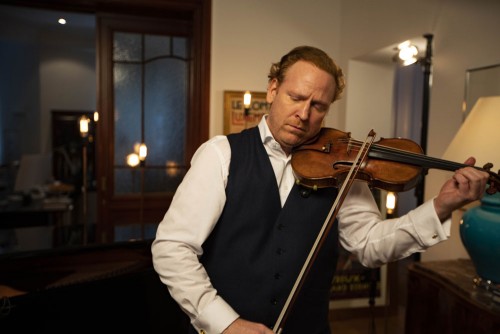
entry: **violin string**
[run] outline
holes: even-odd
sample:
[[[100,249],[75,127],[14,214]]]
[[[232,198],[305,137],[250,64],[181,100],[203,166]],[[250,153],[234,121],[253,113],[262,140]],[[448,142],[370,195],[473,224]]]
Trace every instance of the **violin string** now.
[[[417,153],[400,149],[378,144],[373,144],[372,147],[377,150],[390,154],[395,154],[405,158],[410,158],[413,160],[406,160],[405,163],[414,164],[420,160],[420,167],[432,168],[436,168],[450,171],[454,171],[464,167],[469,166],[462,163],[454,162],[427,156],[422,153]],[[472,166],[475,168],[482,171],[486,171],[490,176],[489,185],[490,183],[490,188],[494,188],[493,192],[495,192],[497,188],[497,184],[500,184],[500,179],[499,175],[494,173],[486,165],[483,167]],[[351,138],[339,138],[335,141],[348,145],[348,154],[354,147],[354,149],[362,147],[362,142]]]
[[[413,152],[384,145],[374,144],[370,147],[375,151],[375,150],[389,154],[395,154],[402,158],[407,158],[410,160],[403,161],[410,164],[418,162],[427,164],[422,167],[432,167],[438,165],[436,168],[441,168],[450,170],[454,170],[467,166],[464,164],[462,164],[445,160],[427,156],[422,153]],[[349,149],[353,148],[357,148],[361,147],[362,142],[349,138],[339,138],[336,142],[343,143],[348,143]]]
[[[386,149],[390,152],[400,152],[401,154],[405,154],[409,156],[423,157],[432,160],[441,160],[439,159],[427,156],[421,153],[418,153],[392,147],[378,144],[374,144],[370,147],[373,147],[381,149]],[[360,148],[362,146],[362,142],[358,140],[342,138],[336,140],[339,142],[342,143],[348,143],[350,147]]]

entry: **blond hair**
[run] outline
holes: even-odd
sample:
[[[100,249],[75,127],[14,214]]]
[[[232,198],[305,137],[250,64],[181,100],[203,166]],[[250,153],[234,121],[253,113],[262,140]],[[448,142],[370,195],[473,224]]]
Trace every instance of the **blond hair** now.
[[[345,79],[342,70],[333,60],[330,56],[320,49],[310,46],[300,46],[293,49],[288,53],[282,57],[280,61],[272,64],[268,77],[269,81],[276,79],[278,83],[282,83],[286,75],[287,70],[298,61],[302,60],[310,63],[322,70],[332,75],[336,84],[335,93],[332,102],[339,100],[345,87]]]

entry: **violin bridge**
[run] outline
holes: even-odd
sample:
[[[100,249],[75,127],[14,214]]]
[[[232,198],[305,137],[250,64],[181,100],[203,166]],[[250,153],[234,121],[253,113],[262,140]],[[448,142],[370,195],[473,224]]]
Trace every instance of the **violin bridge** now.
[[[348,143],[346,147],[346,151],[347,155],[350,155],[352,146],[351,139],[353,138],[349,138]]]

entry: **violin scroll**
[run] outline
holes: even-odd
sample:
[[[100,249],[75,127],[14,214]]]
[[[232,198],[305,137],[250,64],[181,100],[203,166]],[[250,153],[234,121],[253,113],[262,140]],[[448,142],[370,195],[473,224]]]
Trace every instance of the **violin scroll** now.
[[[491,168],[493,167],[493,163],[487,163],[483,166],[483,170],[489,173],[490,177],[488,182],[489,186],[486,191],[487,193],[491,195],[496,193],[499,189],[498,188],[500,185],[500,178],[499,173],[500,175],[500,169],[497,174],[491,172]]]

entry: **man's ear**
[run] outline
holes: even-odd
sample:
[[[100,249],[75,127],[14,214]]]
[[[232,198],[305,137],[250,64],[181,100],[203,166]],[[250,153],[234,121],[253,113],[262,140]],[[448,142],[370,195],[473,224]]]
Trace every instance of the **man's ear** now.
[[[273,103],[276,96],[278,87],[278,83],[277,79],[272,79],[269,83],[268,85],[266,99],[267,103],[271,104]]]

